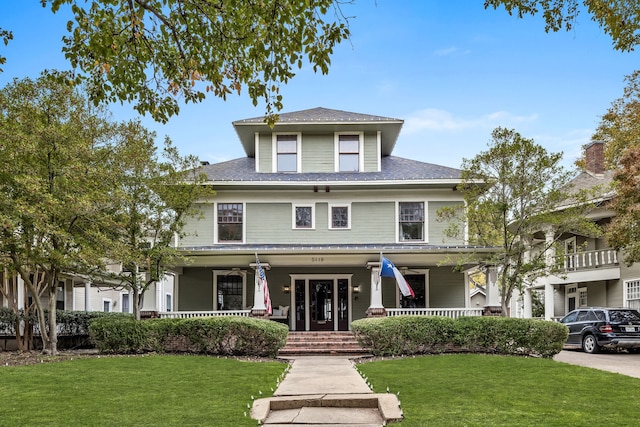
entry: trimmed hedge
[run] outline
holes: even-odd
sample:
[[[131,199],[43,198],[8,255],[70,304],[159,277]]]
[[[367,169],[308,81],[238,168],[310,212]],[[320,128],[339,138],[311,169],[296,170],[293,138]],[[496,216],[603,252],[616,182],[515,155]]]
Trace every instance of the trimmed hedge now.
[[[276,322],[253,318],[225,316],[220,317],[181,319],[154,319],[139,321],[132,319],[103,318],[92,321],[89,328],[90,334],[98,349],[106,353],[141,353],[153,351],[163,353],[184,352],[204,354],[248,356],[265,356],[276,357],[278,350],[285,345],[288,333],[288,326]]]
[[[514,355],[529,355],[549,358],[561,351],[569,330],[564,325],[554,322],[530,319],[494,317],[464,317],[457,319],[441,317],[406,316],[360,319],[352,322],[352,330],[361,346],[370,350],[375,356],[391,356],[453,352],[466,352]]]
[[[93,319],[105,317],[124,317],[131,318],[132,314],[109,312],[94,312],[78,311],[56,310],[56,320],[58,328],[58,335],[63,336],[89,336],[89,324]],[[15,335],[15,323],[16,319],[23,321],[25,320],[23,310],[19,310],[19,314],[15,314],[12,309],[0,307],[0,331],[5,331]],[[37,325],[38,321],[36,317],[35,311],[31,311],[28,320],[31,325]],[[48,310],[45,310],[45,317],[48,317]]]

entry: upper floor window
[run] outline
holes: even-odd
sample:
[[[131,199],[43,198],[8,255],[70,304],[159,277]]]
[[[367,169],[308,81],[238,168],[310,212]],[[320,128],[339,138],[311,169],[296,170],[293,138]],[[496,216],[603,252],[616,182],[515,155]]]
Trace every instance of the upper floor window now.
[[[338,137],[338,171],[343,172],[356,172],[360,170],[360,134],[340,134]]]
[[[219,203],[217,212],[218,224],[218,242],[241,242],[243,239],[243,203]]]
[[[399,241],[424,241],[424,225],[425,221],[424,208],[424,202],[399,202]]]
[[[349,229],[351,224],[350,219],[350,205],[339,205],[331,206],[330,204],[329,211],[330,217],[329,219],[330,229]]]
[[[314,223],[313,206],[309,205],[304,206],[293,206],[294,224],[294,228],[299,229],[314,229]]]
[[[276,134],[276,154],[277,172],[296,172],[298,168],[298,134]]]

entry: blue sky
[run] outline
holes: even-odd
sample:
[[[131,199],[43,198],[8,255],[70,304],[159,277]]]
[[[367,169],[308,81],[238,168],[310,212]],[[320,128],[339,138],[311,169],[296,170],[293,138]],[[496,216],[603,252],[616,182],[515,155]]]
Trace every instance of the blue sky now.
[[[316,74],[307,66],[283,89],[285,112],[322,107],[403,119],[404,125],[393,155],[459,168],[463,157],[470,158],[487,147],[492,129],[498,126],[512,128],[553,152],[563,151],[567,167],[578,157],[611,102],[622,95],[624,76],[631,74],[640,63],[639,53],[614,52],[610,38],[584,13],[572,31],[546,34],[541,17],[518,19],[501,10],[483,9],[483,0],[356,0],[355,4],[342,6],[345,14],[350,17],[351,40],[344,42],[335,50],[329,75]],[[8,59],[0,76],[0,87],[16,77],[37,78],[43,69],[69,69],[60,50],[69,14],[62,10],[55,15],[40,6],[40,0],[1,0],[0,5],[0,27],[14,31],[14,40],[6,47],[0,45],[0,52]],[[235,120],[264,115],[264,105],[254,106],[245,94],[223,100],[211,98],[200,104],[183,106],[179,115],[163,125],[142,117],[144,125],[157,132],[159,144],[167,134],[184,154],[194,154],[212,163],[245,156],[231,123]],[[130,107],[113,106],[114,117],[121,120],[138,117]]]

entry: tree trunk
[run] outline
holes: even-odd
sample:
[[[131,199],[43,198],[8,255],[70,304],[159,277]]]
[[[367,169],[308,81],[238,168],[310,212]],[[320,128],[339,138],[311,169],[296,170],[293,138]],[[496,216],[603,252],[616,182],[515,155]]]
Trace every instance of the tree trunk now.
[[[58,354],[57,343],[57,320],[56,322],[57,314],[56,310],[57,300],[57,280],[53,281],[53,283],[49,283],[49,311],[48,315],[49,335],[49,354],[56,355]]]
[[[137,286],[132,286],[133,294],[133,308],[134,316],[136,320],[140,320],[141,318],[141,311],[142,299],[141,297],[142,295],[140,291]]]

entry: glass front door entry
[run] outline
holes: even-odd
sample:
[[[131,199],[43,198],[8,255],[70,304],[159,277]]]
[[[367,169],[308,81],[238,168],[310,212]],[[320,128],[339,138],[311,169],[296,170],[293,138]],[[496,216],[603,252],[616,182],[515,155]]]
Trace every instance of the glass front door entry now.
[[[296,279],[294,283],[295,319],[293,330],[302,331],[306,330],[319,331],[348,330],[349,326],[349,280],[341,278],[326,278],[318,279],[311,278],[307,279]]]

